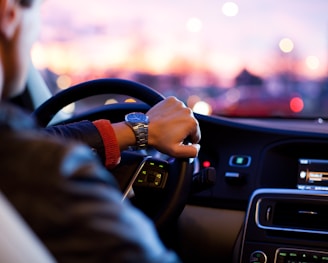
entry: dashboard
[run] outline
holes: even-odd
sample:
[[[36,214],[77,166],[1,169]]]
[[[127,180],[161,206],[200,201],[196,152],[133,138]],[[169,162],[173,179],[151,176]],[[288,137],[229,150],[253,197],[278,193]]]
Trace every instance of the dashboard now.
[[[202,132],[201,149],[199,156],[200,167],[204,169],[209,166],[215,168],[216,180],[215,185],[203,191],[193,194],[190,198],[188,205],[218,209],[222,212],[217,219],[229,213],[228,218],[219,226],[216,235],[221,235],[238,216],[243,221],[240,229],[234,229],[236,237],[233,242],[234,249],[231,253],[240,256],[233,262],[292,262],[294,255],[304,255],[303,262],[312,262],[310,258],[328,259],[326,239],[328,232],[326,224],[328,205],[328,185],[327,181],[328,167],[328,124],[311,120],[265,120],[257,119],[249,120],[208,117],[197,115]],[[246,212],[236,216],[236,211]],[[220,245],[224,247],[223,236]]]
[[[215,118],[197,115],[202,131],[201,149],[199,159],[201,167],[211,166],[215,168],[217,176],[215,186],[193,196],[190,202],[217,207],[221,206],[240,209],[244,210],[253,191],[259,188],[285,188],[290,189],[305,188],[305,182],[300,179],[301,166],[300,162],[308,159],[308,168],[324,173],[328,172],[328,165],[323,166],[328,158],[328,133],[322,133],[323,130],[328,131],[328,124],[317,124],[309,120],[293,120],[294,131],[291,126],[291,121],[285,120],[276,121],[258,120],[248,123],[238,120],[222,118]],[[322,175],[322,182],[310,180],[306,181],[308,185],[321,184],[326,180],[326,176]],[[319,125],[320,129],[314,129],[315,125]]]
[[[202,132],[201,147],[197,161],[200,171],[210,171],[210,182],[190,193],[187,203],[177,222],[169,231],[165,232],[169,237],[165,244],[175,249],[184,262],[288,262],[291,255],[298,254],[325,258],[328,248],[325,241],[328,234],[328,229],[323,228],[324,223],[317,227],[319,222],[325,222],[326,217],[321,217],[322,212],[328,210],[328,191],[323,191],[327,188],[328,132],[328,124],[323,120],[254,119],[242,119],[207,116],[195,114]],[[149,107],[135,103],[112,108],[111,121],[120,121],[120,115],[133,111],[145,111]],[[108,118],[107,105],[88,113],[88,119]],[[295,207],[287,218],[281,217],[290,207]],[[86,117],[82,115],[72,120],[77,121]],[[313,224],[298,224],[299,217],[301,223],[313,222]],[[320,214],[319,219],[314,218],[316,214]],[[314,216],[307,220],[313,211]]]

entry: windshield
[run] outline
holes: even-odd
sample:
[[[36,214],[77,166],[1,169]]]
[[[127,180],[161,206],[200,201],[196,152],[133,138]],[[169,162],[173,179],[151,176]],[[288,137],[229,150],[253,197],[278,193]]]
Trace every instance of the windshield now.
[[[173,95],[178,97],[199,113],[217,115],[251,117],[328,117],[328,84],[327,80],[328,36],[328,0],[238,0],[232,1],[208,0],[122,0],[118,1],[102,0],[72,0],[66,1],[46,0],[43,7],[43,25],[39,41],[34,47],[32,53],[33,62],[42,73],[53,92],[86,80],[106,77],[118,77],[141,82],[154,88],[166,96]]]

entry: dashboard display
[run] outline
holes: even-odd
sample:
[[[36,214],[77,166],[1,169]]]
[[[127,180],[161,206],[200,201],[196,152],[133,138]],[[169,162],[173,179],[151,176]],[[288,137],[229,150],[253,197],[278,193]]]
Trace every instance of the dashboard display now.
[[[320,159],[306,159],[300,158],[298,165],[298,177],[297,188],[304,190],[328,190],[328,160]]]

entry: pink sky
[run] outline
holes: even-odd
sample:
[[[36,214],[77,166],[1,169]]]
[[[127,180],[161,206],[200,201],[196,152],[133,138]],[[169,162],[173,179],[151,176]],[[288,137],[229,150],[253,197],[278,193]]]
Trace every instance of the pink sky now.
[[[314,70],[304,73],[310,76],[321,76],[327,72],[328,44],[328,0],[235,0],[239,7],[239,14],[234,17],[223,16],[221,9],[225,1],[213,0],[98,0],[94,1],[78,0],[46,0],[43,9],[43,19],[44,23],[40,39],[33,52],[36,63],[39,67],[48,67],[60,74],[71,74],[85,71],[124,68],[135,70],[142,70],[158,74],[186,68],[196,71],[206,69],[216,73],[221,77],[232,77],[245,66],[260,75],[270,73],[274,67],[279,41],[286,36],[295,43],[295,49],[290,55],[299,61],[298,68],[303,69],[307,56],[316,56],[319,60],[319,66]],[[203,27],[197,32],[188,31],[186,25],[190,18],[197,18]]]

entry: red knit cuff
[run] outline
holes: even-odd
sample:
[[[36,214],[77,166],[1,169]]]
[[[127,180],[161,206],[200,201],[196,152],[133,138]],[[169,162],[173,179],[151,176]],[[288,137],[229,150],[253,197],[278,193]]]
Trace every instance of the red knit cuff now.
[[[120,148],[113,128],[109,120],[101,119],[102,120],[97,120],[92,123],[95,125],[99,132],[103,141],[105,154],[105,164],[108,169],[111,169],[115,167],[120,161]]]

